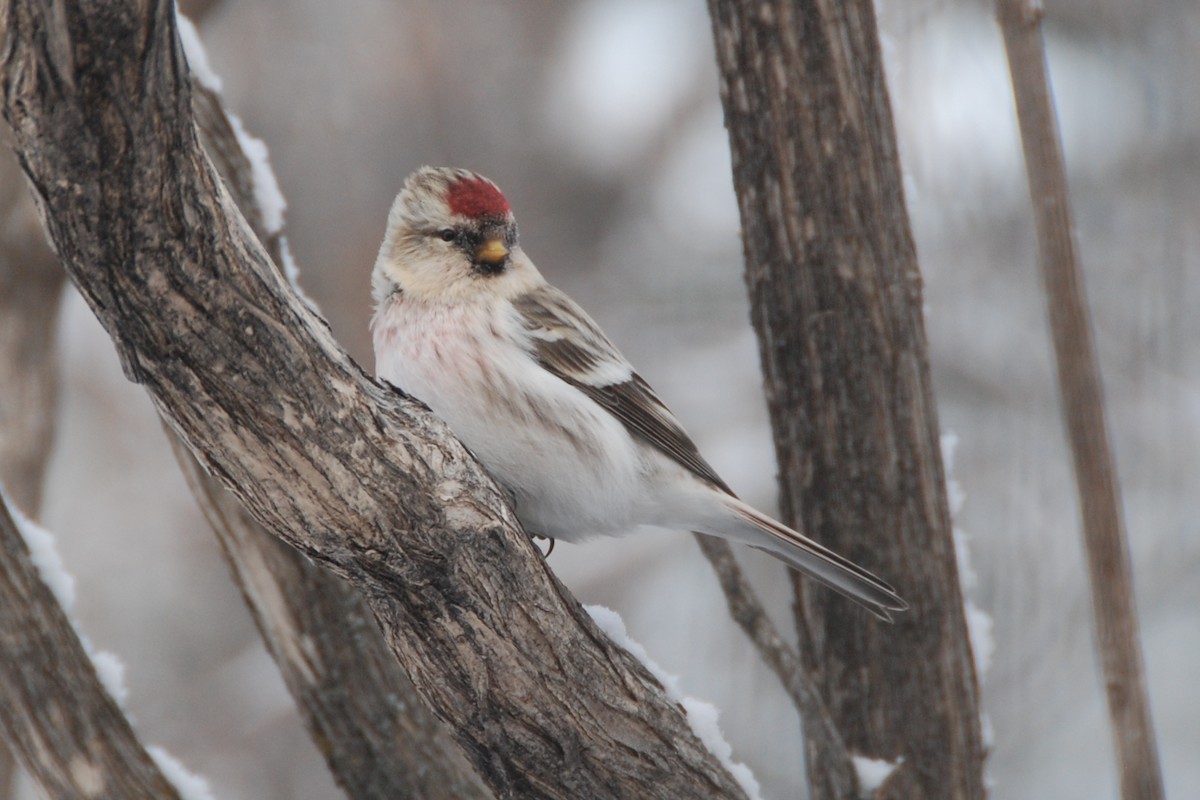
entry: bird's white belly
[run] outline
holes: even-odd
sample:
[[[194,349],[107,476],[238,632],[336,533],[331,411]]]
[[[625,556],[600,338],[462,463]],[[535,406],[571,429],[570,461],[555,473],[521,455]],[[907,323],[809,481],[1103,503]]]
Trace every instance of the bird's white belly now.
[[[512,493],[518,515],[529,533],[575,541],[592,534],[618,534],[637,524],[631,518],[641,484],[642,463],[639,448],[622,424],[580,391],[543,369],[529,354],[505,336],[503,321],[479,306],[426,306],[393,298],[372,323],[378,375],[428,404],[451,428],[497,481]]]

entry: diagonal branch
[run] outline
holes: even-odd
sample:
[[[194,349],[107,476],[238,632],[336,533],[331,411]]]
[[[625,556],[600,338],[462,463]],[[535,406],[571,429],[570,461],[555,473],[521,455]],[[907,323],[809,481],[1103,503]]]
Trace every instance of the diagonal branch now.
[[[27,770],[49,797],[119,797],[134,800],[179,800],[179,795],[143,747],[124,714],[100,682],[92,662],[64,610],[39,575],[4,494],[0,492],[0,647],[0,685],[4,689],[0,708],[0,728]]]
[[[731,546],[726,541],[695,533],[696,542],[716,573],[732,617],[755,646],[764,662],[779,678],[804,722],[807,745],[828,767],[830,781],[842,797],[858,796],[859,791],[858,780],[848,751],[817,688],[805,670],[795,650],[782,639],[736,559]]]
[[[175,431],[269,531],[337,571],[363,593],[395,654],[428,704],[449,726],[480,774],[499,797],[744,797],[732,777],[705,748],[651,675],[625,651],[612,645],[549,571],[491,480],[441,422],[419,404],[369,379],[336,344],[329,330],[279,277],[197,145],[184,63],[177,43],[172,2],[109,2],[101,15],[78,2],[10,0],[3,47],[4,115],[62,261],[118,348],[127,376],[144,385]]]
[[[334,777],[349,797],[483,798],[489,794],[439,721],[429,713],[392,654],[361,596],[331,572],[320,568],[264,530],[215,477],[206,473],[169,427],[168,437],[190,487],[213,528],[232,573],[315,743],[325,758]],[[254,191],[255,177],[218,93],[193,81],[193,105],[203,144],[255,234],[266,246],[275,265],[282,263],[281,231],[267,232]]]
[[[1076,252],[1065,165],[1050,88],[1040,27],[1041,7],[1022,0],[998,0],[997,11],[1008,55],[1037,234],[1039,256],[1058,371],[1062,413],[1072,453],[1092,595],[1095,630],[1120,772],[1122,798],[1163,798],[1164,792],[1144,676],[1130,562],[1114,458],[1110,447],[1101,380],[1080,264]]]

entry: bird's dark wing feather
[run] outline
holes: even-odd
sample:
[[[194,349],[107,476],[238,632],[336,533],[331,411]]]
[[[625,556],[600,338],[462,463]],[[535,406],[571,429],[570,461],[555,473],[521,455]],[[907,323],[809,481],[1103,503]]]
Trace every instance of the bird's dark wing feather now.
[[[515,298],[514,304],[529,335],[532,354],[546,370],[583,392],[620,421],[632,435],[654,447],[705,481],[729,494],[734,494],[706,461],[670,411],[581,308],[559,291],[548,285]]]

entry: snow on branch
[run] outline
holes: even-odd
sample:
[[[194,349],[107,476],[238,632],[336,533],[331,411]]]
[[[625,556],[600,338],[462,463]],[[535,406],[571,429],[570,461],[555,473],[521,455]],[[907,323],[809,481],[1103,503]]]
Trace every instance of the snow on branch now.
[[[205,794],[184,794],[164,775],[138,738],[118,702],[125,692],[115,658],[94,653],[63,608],[73,602],[73,578],[64,570],[50,534],[28,520],[12,507],[6,492],[0,487],[0,606],[0,639],[6,646],[0,662],[0,728],[27,770],[49,797],[94,796],[210,800]],[[200,786],[204,781],[194,777],[188,788]]]

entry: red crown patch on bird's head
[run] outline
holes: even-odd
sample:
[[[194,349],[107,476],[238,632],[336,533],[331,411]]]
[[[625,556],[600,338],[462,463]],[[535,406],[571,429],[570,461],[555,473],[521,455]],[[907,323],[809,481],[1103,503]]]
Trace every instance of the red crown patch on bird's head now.
[[[509,203],[497,187],[488,180],[478,177],[466,177],[456,181],[449,186],[447,192],[447,203],[451,213],[472,219],[487,217],[504,217],[510,212]]]

